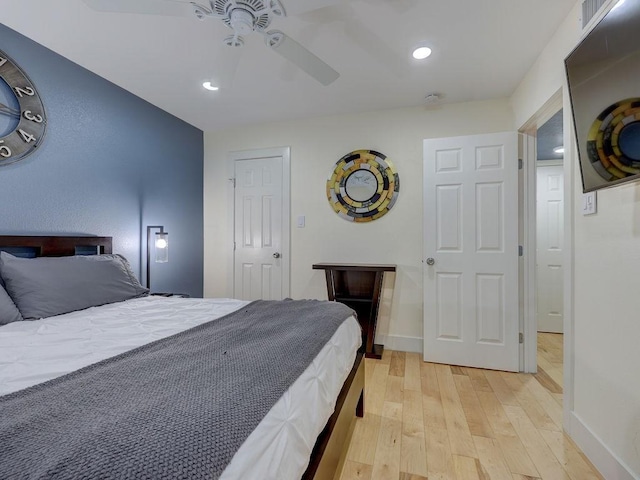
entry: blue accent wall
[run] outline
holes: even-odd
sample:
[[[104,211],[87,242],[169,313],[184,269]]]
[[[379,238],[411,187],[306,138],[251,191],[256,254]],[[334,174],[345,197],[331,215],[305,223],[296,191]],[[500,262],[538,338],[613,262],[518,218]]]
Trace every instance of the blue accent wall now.
[[[171,291],[201,297],[203,289],[203,132],[29,39],[0,24],[0,47],[29,77],[36,87],[44,104],[48,122],[45,138],[36,151],[19,162],[0,168],[0,233],[17,235],[78,234],[113,236],[114,252],[124,254],[144,282],[146,263],[146,225],[164,225],[169,234],[169,263],[151,265],[151,286],[153,291]]]

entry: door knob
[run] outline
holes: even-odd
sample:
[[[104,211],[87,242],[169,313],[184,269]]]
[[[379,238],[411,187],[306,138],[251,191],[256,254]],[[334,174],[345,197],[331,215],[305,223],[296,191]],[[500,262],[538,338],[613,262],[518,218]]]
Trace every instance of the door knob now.
[[[431,266],[435,264],[435,259],[430,257],[426,259],[426,261],[427,265]]]
[[[273,255],[273,258],[277,258],[276,259],[281,257],[281,254],[279,252],[275,252]]]

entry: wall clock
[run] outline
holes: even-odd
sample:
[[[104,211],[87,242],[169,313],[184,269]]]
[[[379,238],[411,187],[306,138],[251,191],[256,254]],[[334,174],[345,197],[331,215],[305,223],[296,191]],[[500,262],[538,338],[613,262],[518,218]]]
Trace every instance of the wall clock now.
[[[591,163],[599,175],[607,181],[612,181],[640,173],[640,98],[630,98],[614,103],[601,112],[592,124],[587,137],[587,152]]]
[[[43,104],[34,85],[23,71],[6,55],[0,50],[0,114],[0,166],[8,165],[25,157],[34,151],[40,144],[44,136],[46,125],[46,118]]]
[[[342,157],[337,163],[326,185],[327,195],[330,205],[338,215],[349,221],[358,222],[368,222],[379,218],[387,213],[393,206],[397,199],[399,191],[399,177],[391,161],[384,154],[371,150],[356,150]]]

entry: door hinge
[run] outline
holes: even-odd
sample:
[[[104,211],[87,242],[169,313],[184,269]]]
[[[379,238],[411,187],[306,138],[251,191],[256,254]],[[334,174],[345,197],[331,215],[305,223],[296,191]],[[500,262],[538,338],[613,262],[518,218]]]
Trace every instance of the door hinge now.
[[[521,258],[523,255],[523,247],[524,246],[520,245],[518,247],[518,254]]]
[[[518,169],[521,170],[523,169],[523,159],[518,159]]]
[[[235,252],[236,248],[236,243],[234,240],[233,245],[233,249]]]
[[[234,189],[236,186],[236,178],[229,178],[229,181],[232,182]]]
[[[522,344],[524,343],[524,337],[523,333],[519,333],[519,343]]]

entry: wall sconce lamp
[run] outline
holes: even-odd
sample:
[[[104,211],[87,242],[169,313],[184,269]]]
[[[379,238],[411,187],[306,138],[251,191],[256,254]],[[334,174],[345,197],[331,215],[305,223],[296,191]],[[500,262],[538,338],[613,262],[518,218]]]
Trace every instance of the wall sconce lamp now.
[[[146,252],[147,256],[146,273],[146,287],[150,289],[150,275],[151,253],[151,231],[154,230],[160,230],[155,233],[154,243],[155,257],[155,263],[164,263],[168,262],[168,232],[164,232],[164,226],[147,226],[147,248]]]

